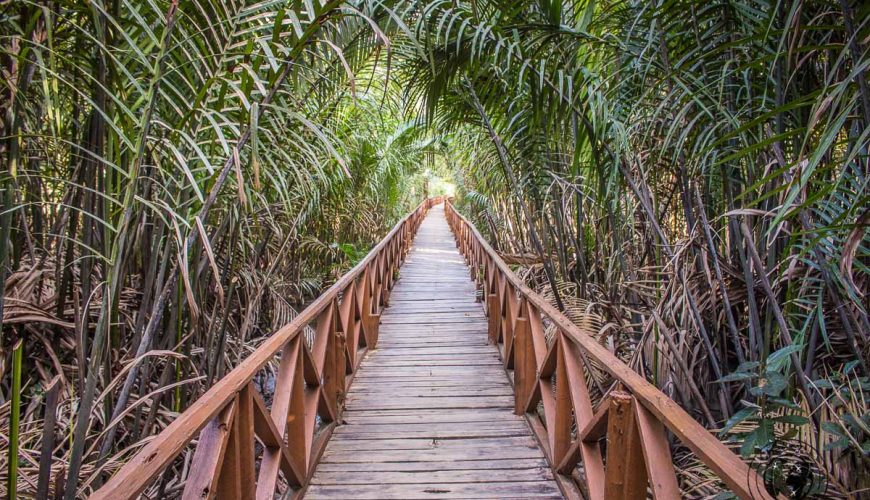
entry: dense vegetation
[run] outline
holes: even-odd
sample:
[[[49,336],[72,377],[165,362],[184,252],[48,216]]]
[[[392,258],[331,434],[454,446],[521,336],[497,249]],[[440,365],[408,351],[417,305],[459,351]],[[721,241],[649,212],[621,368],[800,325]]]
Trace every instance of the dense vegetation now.
[[[83,2],[16,0],[0,5],[3,87],[0,260],[3,275],[0,408],[3,471],[11,471],[21,492],[32,495],[40,485],[86,494],[137,448],[377,241],[443,177],[457,184],[457,202],[525,278],[592,334],[751,460],[778,440],[798,440],[827,470],[830,494],[858,494],[865,484],[870,438],[867,295],[870,257],[868,35],[868,7],[859,2],[559,1],[394,1],[94,0]],[[716,494],[718,486],[686,450],[675,450],[684,487],[702,496]],[[37,478],[46,413],[56,415],[51,481]],[[603,372],[592,371],[590,387],[605,389],[612,385]]]

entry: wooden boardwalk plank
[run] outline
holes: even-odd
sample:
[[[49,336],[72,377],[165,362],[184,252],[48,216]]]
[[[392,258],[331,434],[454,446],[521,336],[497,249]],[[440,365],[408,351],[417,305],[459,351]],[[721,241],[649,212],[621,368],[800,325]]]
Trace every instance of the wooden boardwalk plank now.
[[[368,484],[330,485],[313,484],[305,497],[316,498],[364,499],[398,498],[405,499],[436,498],[455,498],[474,499],[497,498],[501,499],[516,498],[520,499],[531,498],[562,498],[554,481],[550,481],[466,483]]]
[[[545,459],[495,459],[493,460],[467,460],[412,462],[372,462],[355,464],[352,471],[348,471],[346,465],[341,463],[323,463],[317,468],[318,472],[347,472],[351,473],[364,472],[427,472],[450,471],[481,471],[504,470],[524,470],[530,467],[537,468],[549,468]],[[479,474],[487,474],[485,471]]]
[[[390,305],[382,315],[378,346],[363,362],[346,397],[342,424],[336,428],[304,496],[311,498],[561,498],[560,492],[525,419],[513,414],[513,392],[495,347],[487,343],[487,321],[462,256],[458,253],[443,214],[442,206],[433,208],[419,230],[414,245],[390,297]]]
[[[449,471],[430,471],[402,472],[380,471],[352,472],[348,471],[332,472],[322,472],[315,479],[317,484],[406,484],[429,483],[479,483],[482,473],[478,470],[451,470]],[[501,469],[491,470],[486,473],[486,480],[491,481],[495,480],[506,482],[544,481],[553,479],[552,472],[546,466],[541,468],[519,469]]]

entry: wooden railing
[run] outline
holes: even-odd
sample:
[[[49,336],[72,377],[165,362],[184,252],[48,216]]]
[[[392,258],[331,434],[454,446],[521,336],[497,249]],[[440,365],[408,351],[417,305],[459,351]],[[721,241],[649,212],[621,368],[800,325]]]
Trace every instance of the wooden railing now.
[[[443,200],[439,198],[429,198],[398,223],[384,239],[358,264],[298,315],[294,320],[277,331],[240,364],[212,387],[126,463],[92,498],[114,500],[135,498],[186,450],[194,438],[198,438],[182,493],[182,498],[273,499],[281,474],[291,493],[301,490],[307,483],[340,415],[343,398],[366,351],[377,344],[380,313],[387,303],[396,274],[428,209]],[[267,364],[279,356],[270,408],[256,387],[253,379]],[[310,323],[315,333],[307,342],[303,332]]]
[[[576,326],[570,319],[529,288],[509,268],[469,221],[456,211],[448,201],[445,211],[459,248],[471,269],[471,275],[482,290],[489,323],[489,339],[500,347],[505,368],[511,372],[515,395],[515,413],[526,416],[566,496],[574,496],[582,491],[586,499],[646,499],[649,490],[655,499],[681,498],[681,494],[670,450],[667,431],[685,445],[735,493],[742,498],[770,499],[762,481],[753,470],[673,401]],[[618,382],[603,398],[597,408],[593,408],[586,382],[584,367],[587,362],[595,362]],[[545,325],[555,325],[556,333],[549,346],[544,334]],[[606,454],[602,452],[601,441],[606,438]]]

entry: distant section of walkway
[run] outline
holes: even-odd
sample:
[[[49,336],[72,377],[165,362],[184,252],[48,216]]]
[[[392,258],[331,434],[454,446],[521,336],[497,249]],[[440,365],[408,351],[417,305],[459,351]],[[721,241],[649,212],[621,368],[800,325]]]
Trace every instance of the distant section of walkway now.
[[[375,498],[562,498],[544,457],[524,418],[513,414],[513,392],[495,346],[487,344],[487,321],[481,305],[475,301],[475,288],[444,217],[443,205],[433,208],[419,230],[411,252],[390,297],[390,306],[382,315],[378,346],[362,363],[348,394],[342,424],[337,428],[329,442],[306,493],[306,498],[364,499]]]

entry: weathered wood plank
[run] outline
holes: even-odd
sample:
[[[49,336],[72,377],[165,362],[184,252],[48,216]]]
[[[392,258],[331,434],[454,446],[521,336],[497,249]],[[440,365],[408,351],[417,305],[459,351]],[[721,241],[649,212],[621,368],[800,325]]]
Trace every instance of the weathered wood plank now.
[[[313,479],[313,484],[397,484],[440,483],[477,483],[542,481],[553,480],[552,471],[547,467],[524,469],[498,469],[492,470],[483,475],[478,470],[463,470],[400,472],[387,471],[367,472],[349,471],[323,472]]]
[[[443,440],[433,439],[414,439],[404,438],[400,439],[360,440],[339,439],[328,448],[332,451],[359,450],[454,450],[469,448],[480,449],[484,448],[505,446],[516,447],[526,447],[532,449],[537,449],[537,444],[530,435],[515,437],[483,438],[448,439]]]
[[[392,380],[382,381],[372,378],[359,383],[360,389],[369,388],[389,388],[393,387],[403,389],[409,389],[415,387],[437,388],[440,387],[468,387],[466,382],[459,381],[454,379],[434,377],[419,377],[417,378],[410,378],[407,380]],[[510,387],[506,382],[500,381],[490,383],[480,384],[478,388]],[[383,382],[384,386],[378,383]]]
[[[406,430],[408,426],[403,424],[399,430],[370,432],[362,430],[340,433],[341,439],[350,440],[414,439],[439,440],[448,440],[505,437],[521,437],[528,435],[528,429],[524,427],[508,428],[497,427],[478,429],[471,429],[457,428],[441,431],[429,429]],[[391,426],[394,430],[397,426]],[[464,428],[467,423],[463,423]]]
[[[317,472],[340,472],[344,471],[361,472],[427,472],[450,471],[482,471],[505,470],[520,470],[533,468],[548,467],[546,460],[542,458],[536,459],[527,459],[466,460],[437,461],[415,462],[392,462],[348,463],[323,463],[318,466]],[[481,474],[489,474],[489,472],[481,472]]]
[[[471,363],[475,363],[475,367],[488,366],[500,366],[501,364],[497,358],[491,357],[486,358],[482,357],[478,359],[465,357],[459,357],[455,359],[439,357],[433,357],[429,359],[423,359],[416,356],[405,359],[387,358],[378,360],[378,365],[387,368],[394,367],[417,366],[433,367],[434,366],[455,366],[464,367]]]
[[[354,394],[348,397],[347,402],[366,406],[372,409],[440,409],[445,410],[459,408],[513,408],[513,396],[503,397],[480,397],[476,396],[468,397],[447,397],[413,398],[361,397]]]
[[[367,397],[389,398],[398,391],[402,391],[406,398],[442,398],[452,396],[463,398],[474,397],[508,397],[513,398],[509,388],[505,387],[479,388],[471,388],[459,386],[437,387],[425,388],[427,387],[413,387],[395,386],[391,385],[385,388],[362,388],[354,393],[358,397],[362,396]]]
[[[307,492],[306,498],[351,498],[358,499],[401,498],[405,499],[410,498],[562,498],[553,481],[536,481],[534,482],[465,483],[452,484],[448,483],[389,484],[348,485],[344,486],[334,485],[312,485]]]
[[[344,422],[348,424],[361,423],[377,423],[392,424],[415,423],[460,423],[485,421],[490,422],[526,422],[523,418],[512,414],[507,415],[500,409],[476,409],[456,410],[445,412],[439,409],[425,409],[421,410],[374,410],[368,411],[362,410],[346,411],[343,415]]]
[[[387,362],[396,358],[400,360],[405,359],[424,360],[453,359],[466,359],[470,360],[483,359],[499,359],[488,346],[476,344],[460,344],[462,345],[449,347],[441,346],[413,347],[401,347],[397,345],[385,350],[372,351],[372,359],[375,359]]]

